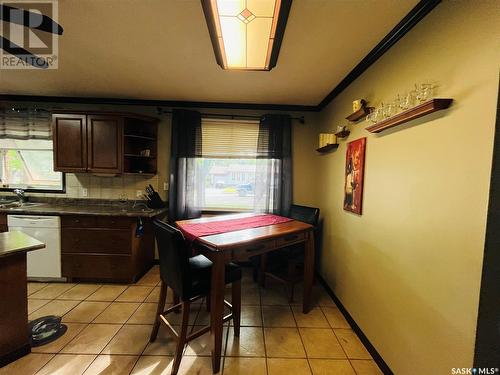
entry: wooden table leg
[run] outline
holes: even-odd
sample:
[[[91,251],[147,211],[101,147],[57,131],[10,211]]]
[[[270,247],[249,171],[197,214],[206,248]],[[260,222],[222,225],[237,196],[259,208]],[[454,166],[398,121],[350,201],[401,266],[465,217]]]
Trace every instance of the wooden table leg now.
[[[210,306],[211,314],[211,331],[212,353],[212,366],[214,375],[220,371],[222,345],[223,325],[224,300],[225,284],[225,265],[223,252],[216,252],[211,259],[213,263],[212,269],[211,290]]]
[[[305,245],[304,258],[304,280],[303,303],[303,313],[309,313],[311,306],[311,299],[312,287],[314,276],[315,247],[314,242],[314,232],[309,232],[308,236],[309,236],[308,240]]]

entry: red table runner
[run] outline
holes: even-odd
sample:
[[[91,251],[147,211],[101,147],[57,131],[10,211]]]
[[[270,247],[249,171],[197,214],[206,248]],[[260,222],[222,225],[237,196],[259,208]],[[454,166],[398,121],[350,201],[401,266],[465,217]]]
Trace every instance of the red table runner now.
[[[192,241],[199,237],[246,229],[278,224],[290,221],[293,219],[271,214],[261,214],[255,216],[233,219],[221,220],[209,222],[193,223],[187,223],[178,225],[179,229],[181,230],[188,241]]]

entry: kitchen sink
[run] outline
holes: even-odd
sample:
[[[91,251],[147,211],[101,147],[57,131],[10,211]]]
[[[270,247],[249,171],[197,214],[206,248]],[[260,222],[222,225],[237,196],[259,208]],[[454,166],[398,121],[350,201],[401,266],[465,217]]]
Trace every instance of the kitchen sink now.
[[[19,202],[15,199],[10,199],[2,198],[4,199],[0,199],[0,206],[10,204]]]
[[[26,202],[21,204],[20,203],[19,207],[34,207],[43,205],[45,203],[30,202]]]
[[[0,208],[10,208],[17,207],[15,206],[20,204],[17,202],[3,202],[1,203],[0,204]]]

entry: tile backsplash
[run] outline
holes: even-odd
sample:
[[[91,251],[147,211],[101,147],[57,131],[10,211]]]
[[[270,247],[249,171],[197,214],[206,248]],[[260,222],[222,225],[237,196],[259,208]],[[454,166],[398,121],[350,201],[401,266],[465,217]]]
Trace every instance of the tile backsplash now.
[[[121,195],[125,195],[129,199],[135,199],[137,190],[144,192],[145,187],[149,184],[153,186],[155,190],[159,191],[159,179],[158,175],[154,176],[129,176],[105,177],[88,174],[76,174],[66,173],[66,196],[74,198],[112,199],[118,199]],[[83,190],[87,188],[87,197],[84,197]]]

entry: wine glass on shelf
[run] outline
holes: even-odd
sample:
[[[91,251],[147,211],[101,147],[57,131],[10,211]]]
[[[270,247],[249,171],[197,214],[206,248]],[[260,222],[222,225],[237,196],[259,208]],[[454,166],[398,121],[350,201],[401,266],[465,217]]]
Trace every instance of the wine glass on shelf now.
[[[400,99],[399,106],[399,107],[403,112],[409,108],[408,104],[408,100],[407,99],[408,95],[406,92],[405,95],[404,93]]]
[[[416,90],[412,90],[406,95],[404,103],[405,109],[409,109],[413,107],[416,103],[418,99],[417,98],[418,95]]]
[[[426,83],[422,83],[418,85],[416,83],[415,85],[416,97],[419,102],[422,103],[432,98],[432,84]]]
[[[378,119],[377,120],[378,111],[377,113],[378,109],[376,108],[372,108],[369,112],[367,116],[366,117],[367,121],[374,123],[377,123]]]
[[[395,100],[387,105],[386,112],[386,117],[391,117],[397,114],[398,112],[399,106],[397,101]]]
[[[374,113],[374,117],[372,121],[372,122],[376,123],[384,119],[384,105],[385,104],[381,103],[381,106],[376,109]]]
[[[392,117],[395,113],[395,106],[393,102],[386,104],[383,108],[383,114],[384,118],[388,118]]]
[[[397,94],[394,100],[393,105],[394,103],[396,113],[399,112],[400,109],[402,109],[402,105],[403,99],[400,94]]]
[[[426,101],[432,99],[433,95],[433,85],[428,83],[424,83],[422,84],[421,85],[422,97],[424,101]]]

